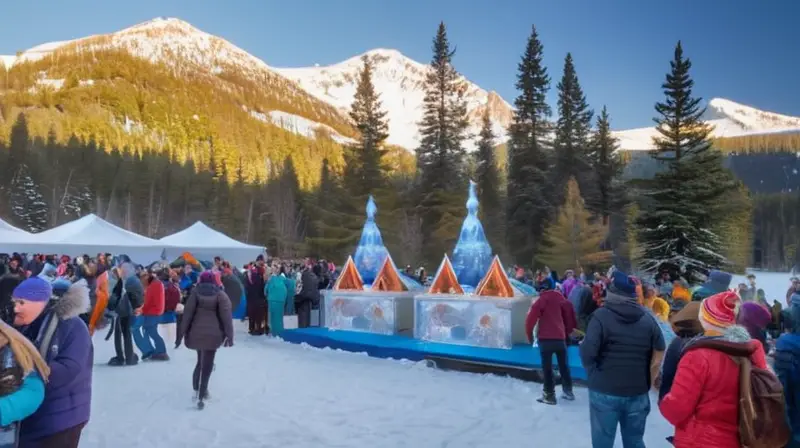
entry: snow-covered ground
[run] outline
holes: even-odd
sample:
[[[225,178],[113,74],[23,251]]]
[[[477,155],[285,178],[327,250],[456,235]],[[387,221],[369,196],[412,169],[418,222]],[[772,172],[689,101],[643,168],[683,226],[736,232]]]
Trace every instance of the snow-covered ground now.
[[[104,364],[113,354],[113,343],[96,336],[92,418],[82,437],[81,447],[149,448],[208,447],[317,447],[362,448],[371,447],[456,448],[500,446],[521,447],[544,443],[548,447],[580,448],[591,447],[587,390],[576,388],[577,401],[552,407],[536,403],[542,386],[501,377],[435,370],[418,363],[370,358],[365,355],[311,348],[264,337],[247,336],[242,323],[238,323],[236,346],[218,352],[216,369],[210,381],[211,400],[204,411],[195,410],[192,403],[191,376],[196,354],[183,347],[171,352],[172,360],[166,363],[143,363],[134,367],[109,367]],[[665,437],[672,433],[672,427],[660,416],[654,399],[645,439],[647,446],[666,446]]]

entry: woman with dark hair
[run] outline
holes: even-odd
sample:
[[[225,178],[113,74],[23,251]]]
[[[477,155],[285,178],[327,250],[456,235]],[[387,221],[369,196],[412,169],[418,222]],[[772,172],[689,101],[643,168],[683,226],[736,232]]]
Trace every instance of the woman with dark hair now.
[[[193,289],[185,306],[179,332],[185,339],[186,347],[197,351],[197,360],[192,379],[192,384],[199,409],[203,409],[205,400],[209,398],[208,385],[217,349],[221,346],[229,347],[233,346],[233,328],[231,302],[227,295],[216,283],[214,273],[206,271],[200,275],[199,284]]]

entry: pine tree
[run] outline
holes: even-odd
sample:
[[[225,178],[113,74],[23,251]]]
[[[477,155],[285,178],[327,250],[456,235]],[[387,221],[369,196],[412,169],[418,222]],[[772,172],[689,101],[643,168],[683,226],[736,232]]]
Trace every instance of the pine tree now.
[[[417,150],[417,165],[421,175],[423,187],[428,192],[440,190],[453,192],[463,187],[461,168],[465,152],[462,144],[465,138],[468,124],[466,103],[464,98],[465,86],[460,76],[453,66],[452,61],[455,51],[450,49],[444,22],[441,22],[433,42],[433,58],[425,79],[425,93],[423,103],[423,118],[419,125],[419,132],[421,136],[420,144]]]
[[[433,57],[425,81],[425,93],[423,103],[423,118],[419,125],[420,144],[417,150],[417,165],[419,177],[419,205],[423,223],[426,258],[432,261],[440,258],[442,253],[451,247],[447,245],[450,238],[444,238],[444,234],[455,228],[457,234],[458,224],[463,217],[460,211],[456,215],[452,211],[463,208],[463,201],[467,188],[463,175],[464,150],[462,144],[466,136],[468,121],[466,103],[464,98],[465,86],[463,80],[453,66],[452,61],[455,51],[451,50],[444,23],[440,23],[436,36],[433,41]]]
[[[597,124],[591,145],[590,160],[597,184],[597,195],[594,202],[587,201],[591,209],[597,214],[603,218],[603,222],[607,225],[611,214],[620,210],[620,197],[623,193],[620,187],[620,176],[622,172],[623,165],[617,152],[618,142],[611,132],[610,117],[606,107],[604,106],[597,120]]]
[[[503,216],[504,212],[500,195],[500,178],[495,156],[495,136],[493,132],[488,106],[482,117],[482,123],[477,150],[476,180],[480,205],[480,215],[486,235],[496,254],[504,244],[502,240],[504,221]]]
[[[383,159],[387,152],[384,143],[388,135],[388,122],[386,118],[387,113],[382,108],[381,102],[372,82],[372,64],[366,55],[362,59],[363,66],[359,73],[358,83],[353,103],[351,107],[350,116],[353,121],[358,132],[357,144],[352,148],[355,156],[347,163],[354,165],[349,167],[348,182],[351,186],[349,191],[354,195],[365,196],[384,186],[387,168]]]
[[[512,124],[509,129],[508,157],[507,206],[507,245],[515,262],[527,266],[532,264],[552,209],[551,189],[548,184],[548,176],[550,149],[547,140],[551,127],[548,118],[551,114],[551,110],[546,100],[550,79],[543,64],[543,47],[534,26],[525,51],[519,64],[516,86],[520,93],[514,102],[515,108]]]
[[[691,66],[690,60],[684,57],[681,42],[677,42],[670,70],[662,87],[665,94],[665,101],[656,104],[658,136],[653,139],[656,149],[651,155],[665,165],[667,170],[659,173],[651,180],[644,183],[641,202],[642,212],[637,220],[638,238],[642,252],[641,268],[647,272],[654,273],[665,270],[682,276],[690,282],[702,282],[710,270],[724,267],[728,263],[722,254],[724,246],[714,226],[725,218],[721,198],[735,186],[730,171],[723,167],[721,153],[711,147],[710,126],[700,120],[705,110],[700,107],[701,98],[692,96],[693,81],[689,73]]]
[[[590,213],[585,207],[578,184],[575,178],[570,178],[565,189],[565,201],[554,223],[547,228],[546,235],[549,244],[540,255],[540,261],[558,272],[568,269],[586,268],[586,270],[606,267],[610,264],[611,252],[601,250],[601,246],[606,237],[607,229],[602,223],[594,222]]]
[[[573,177],[577,180],[585,198],[589,198],[590,203],[596,196],[596,189],[592,178],[593,174],[588,156],[590,152],[591,126],[593,112],[589,107],[579,82],[571,54],[567,53],[565,58],[562,78],[557,85],[559,115],[555,129],[554,149],[555,155],[555,166],[552,172],[552,182],[559,203],[560,205],[567,180]]]
[[[34,232],[46,229],[49,222],[49,208],[42,193],[34,171],[38,168],[36,155],[30,137],[26,116],[20,112],[14,125],[12,126],[9,145],[9,168],[7,175],[10,208],[13,218],[13,222],[25,230]]]

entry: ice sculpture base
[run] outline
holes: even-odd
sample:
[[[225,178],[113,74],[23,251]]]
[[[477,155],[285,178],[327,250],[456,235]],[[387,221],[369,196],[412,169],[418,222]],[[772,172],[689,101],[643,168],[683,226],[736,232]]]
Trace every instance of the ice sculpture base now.
[[[387,335],[406,335],[410,336],[413,332],[414,315],[413,310],[413,293],[407,292],[335,291],[327,289],[324,293],[324,327],[333,330],[343,330],[364,332]]]
[[[414,297],[414,337],[422,340],[479,347],[510,349],[516,344],[524,344],[528,342],[525,333],[525,318],[532,302],[532,297],[522,297],[513,299],[488,297],[441,295],[422,294]]]

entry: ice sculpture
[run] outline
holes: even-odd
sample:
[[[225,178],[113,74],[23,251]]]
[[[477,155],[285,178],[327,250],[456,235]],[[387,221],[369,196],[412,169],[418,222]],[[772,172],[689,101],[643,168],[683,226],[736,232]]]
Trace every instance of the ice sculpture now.
[[[433,280],[429,289],[429,294],[465,294],[455,273],[452,265],[446,254]]]
[[[453,268],[458,279],[459,284],[475,288],[488,269],[492,258],[492,251],[484,232],[482,225],[478,217],[478,208],[479,204],[476,190],[477,184],[470,180],[469,195],[466,205],[468,213],[462,225],[459,237],[453,253]]]
[[[390,255],[388,255],[385,260],[371,286],[371,291],[398,292],[408,291],[408,288],[401,278],[397,269]]]
[[[360,291],[364,290],[364,283],[356,267],[352,257],[349,256],[340,274],[333,287],[334,290],[351,290]]]
[[[380,268],[388,254],[387,250],[383,243],[380,231],[375,221],[375,217],[377,213],[377,207],[372,196],[370,194],[366,207],[366,214],[367,218],[363,227],[361,236],[354,256],[355,266],[358,270],[364,283],[367,284],[372,284]]]
[[[503,269],[499,257],[495,256],[491,264],[487,273],[476,288],[475,294],[479,296],[487,296],[511,298],[514,297],[515,293],[507,275]]]

